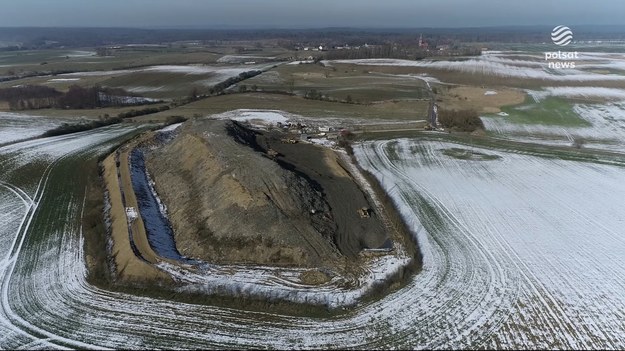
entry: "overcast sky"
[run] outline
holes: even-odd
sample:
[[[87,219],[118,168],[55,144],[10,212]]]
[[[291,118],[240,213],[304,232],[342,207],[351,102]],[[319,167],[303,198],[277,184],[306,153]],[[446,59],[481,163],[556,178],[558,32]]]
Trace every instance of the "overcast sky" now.
[[[0,27],[13,26],[101,26],[124,27],[163,27],[182,26],[213,27],[222,25],[241,27],[326,27],[331,26],[354,27],[445,27],[523,25],[559,25],[600,24],[625,25],[625,0],[309,0],[99,0],[0,0]]]

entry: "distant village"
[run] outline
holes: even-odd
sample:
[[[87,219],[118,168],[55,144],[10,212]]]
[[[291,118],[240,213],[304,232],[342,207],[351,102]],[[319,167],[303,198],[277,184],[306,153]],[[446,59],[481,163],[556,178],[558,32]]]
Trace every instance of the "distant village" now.
[[[322,43],[318,45],[304,45],[298,44],[293,48],[297,51],[309,51],[316,52],[320,51],[339,50],[351,50],[372,49],[384,46],[389,44],[381,45],[374,45],[366,43],[359,45],[351,45],[347,44],[339,45],[327,45]],[[440,44],[436,45],[432,45],[430,42],[423,38],[423,35],[421,34],[418,40],[418,48],[425,51],[446,51],[450,50],[451,46],[449,43]]]
[[[312,60],[316,58],[322,57],[326,59],[356,59],[379,58],[412,59],[419,59],[436,56],[479,56],[484,48],[468,44],[463,44],[450,39],[440,38],[427,39],[422,34],[411,39],[399,41],[393,41],[381,44],[370,44],[366,42],[361,44],[351,44],[301,43],[295,44],[292,48],[297,52],[309,53],[305,60]]]

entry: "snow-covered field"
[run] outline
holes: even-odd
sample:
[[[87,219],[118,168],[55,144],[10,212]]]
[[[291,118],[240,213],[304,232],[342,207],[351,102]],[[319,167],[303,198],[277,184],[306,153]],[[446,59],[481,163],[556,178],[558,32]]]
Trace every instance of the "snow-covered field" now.
[[[543,87],[542,90],[525,90],[536,102],[539,102],[547,97],[551,96],[571,98],[596,98],[608,100],[618,100],[622,101],[625,100],[625,89],[621,89],[600,87]]]
[[[369,142],[356,147],[356,156],[363,166],[377,176],[396,201],[420,243],[424,258],[424,269],[407,286],[379,300],[362,304],[347,314],[331,318],[308,318],[166,301],[98,289],[86,283],[86,269],[79,221],[84,200],[73,179],[81,173],[67,174],[66,169],[77,169],[80,159],[108,148],[114,139],[131,131],[125,126],[15,144],[0,149],[0,287],[0,348],[101,348],[222,348],[226,347],[359,348],[535,348],[622,348],[625,343],[625,299],[624,224],[625,168],[550,159],[524,154],[477,150],[500,158],[486,161],[458,160],[445,155],[439,150],[457,146],[439,142],[402,140]],[[29,163],[40,167],[28,170],[28,178],[20,178]],[[10,184],[17,178],[23,185]]]
[[[336,63],[346,63],[375,66],[398,66],[427,68],[493,76],[526,79],[537,79],[549,81],[587,82],[598,81],[625,81],[625,74],[608,74],[591,72],[587,69],[614,69],[621,70],[625,69],[625,55],[610,53],[579,53],[579,58],[574,60],[577,64],[575,68],[569,68],[565,70],[556,70],[548,68],[548,61],[541,55],[518,52],[485,51],[481,56],[470,57],[465,60],[456,60],[452,61],[442,60],[422,60],[418,61],[394,59],[375,59],[341,60],[329,61]]]
[[[273,63],[265,64],[243,65],[159,65],[135,69],[104,71],[97,71],[77,72],[58,75],[57,81],[63,80],[75,79],[83,77],[115,77],[138,73],[169,73],[195,76],[203,84],[209,86],[213,85],[244,72],[256,70],[263,70],[274,65]],[[130,90],[134,89],[135,92],[145,92],[154,91],[155,87],[143,86],[131,86]],[[163,89],[161,86],[155,88]]]
[[[239,63],[254,62],[257,60],[272,60],[276,58],[276,57],[265,56],[245,55],[225,55],[223,56],[216,61],[219,63]]]
[[[586,127],[560,126],[554,126],[539,124],[520,124],[507,121],[505,117],[481,117],[487,130],[504,135],[512,135],[542,137],[531,139],[535,142],[549,144],[551,138],[568,140],[572,141],[577,136],[596,141],[600,144],[604,143],[610,145],[621,145],[623,151],[625,149],[625,102],[600,105],[588,104],[578,104],[574,105],[573,110],[583,119],[592,124],[592,126]]]
[[[508,113],[491,114],[482,116],[486,130],[495,133],[498,137],[518,141],[526,141],[548,145],[569,146],[584,138],[583,147],[608,150],[625,150],[625,88],[614,87],[614,82],[625,81],[625,53],[580,52],[577,56],[575,69],[550,69],[544,53],[531,53],[519,51],[485,51],[481,56],[464,58],[457,60],[424,60],[372,59],[332,61],[334,62],[376,66],[398,66],[424,68],[432,68],[427,73],[436,76],[437,71],[454,71],[474,74],[478,77],[497,76],[503,79],[514,79],[516,83],[537,79],[544,80],[541,88],[523,89],[539,106],[545,98],[552,97],[564,100],[572,105],[572,111],[591,126],[576,126],[575,123],[549,124],[542,124],[540,116],[536,116],[536,123],[510,121]],[[497,90],[488,90],[485,95],[494,94]],[[550,111],[557,115],[561,111]],[[451,83],[436,81],[440,84]],[[585,86],[567,86],[576,84]]]
[[[0,148],[0,349],[25,348],[366,348],[530,348],[623,349],[625,342],[625,164],[611,159],[612,165],[547,158],[529,153],[475,148],[438,141],[419,140],[373,141],[355,145],[355,154],[362,167],[374,174],[397,204],[421,246],[424,268],[407,286],[383,298],[357,305],[353,311],[331,318],[310,318],[175,302],[103,290],[88,284],[80,222],[84,198],[76,185],[80,183],[80,159],[108,150],[118,138],[133,131],[131,126],[114,126],[81,133],[16,143]],[[348,62],[370,65],[410,65],[507,77],[544,79],[546,88],[527,92],[538,101],[550,95],[565,98],[603,98],[611,101],[599,104],[575,102],[573,109],[592,127],[567,127],[509,123],[504,116],[483,118],[487,129],[508,138],[550,145],[570,145],[577,135],[588,139],[584,147],[625,151],[625,90],[599,87],[555,87],[553,81],[625,81],[624,75],[589,72],[581,69],[625,69],[624,54],[584,53],[578,68],[565,75],[546,70],[543,56],[516,52],[488,52],[481,57],[452,63],[443,61],[360,60]],[[196,290],[235,289],[239,292],[259,288],[246,282],[266,282],[265,290],[294,295],[295,301],[349,302],[358,297],[358,291],[338,292],[328,285],[316,291],[297,285],[298,270],[278,272],[273,268],[196,274],[170,265],[161,266]],[[248,66],[155,66],[137,70],[74,73],[54,79],[69,81],[92,75],[119,75],[140,72],[166,72],[190,75],[211,84],[252,68]],[[36,136],[65,121],[2,113],[0,117],[0,144]],[[237,110],[210,117],[235,119],[263,126],[287,121],[323,125],[346,125],[346,120],[310,119],[276,110]],[[379,260],[364,279],[371,282],[394,270],[397,262]],[[452,158],[442,151],[457,147],[492,157],[473,159]],[[138,91],[155,91],[163,87],[137,86]]]
[[[26,115],[17,113],[0,112],[0,145],[41,135],[46,131],[59,126],[64,123],[68,122],[70,120],[59,118],[50,118]]]
[[[0,181],[0,228],[8,233],[15,233],[18,229],[19,223],[13,219],[20,217],[25,212],[28,205],[29,205],[27,201],[25,201],[19,191],[8,183]],[[0,235],[0,254],[5,255],[11,247],[12,235]]]
[[[279,122],[302,123],[309,127],[333,127],[335,130],[356,128],[358,126],[369,125],[367,126],[380,125],[405,125],[406,121],[391,121],[384,119],[361,118],[363,119],[344,117],[327,116],[311,117],[305,117],[301,115],[280,110],[254,109],[238,109],[217,114],[207,115],[203,118],[216,119],[230,119],[245,122],[249,122],[253,127],[263,129],[272,126]]]
[[[143,69],[144,72],[153,72],[176,73],[191,75],[201,75],[213,73],[223,73],[227,75],[236,75],[243,72],[252,70],[262,66],[246,66],[226,67],[202,65],[163,65],[159,66],[154,66]]]
[[[74,58],[87,57],[96,56],[96,52],[92,51],[76,50],[75,50],[64,56],[60,56],[63,57],[70,57]]]
[[[436,298],[421,302],[426,305],[450,300],[457,303],[439,312],[449,317],[456,313],[456,326],[450,318],[446,333],[449,347],[482,346],[493,348],[620,348],[625,345],[625,293],[625,257],[625,201],[625,168],[542,158],[535,156],[476,149],[470,150],[501,157],[490,161],[461,160],[444,155],[442,150],[460,146],[441,142],[401,140],[397,142],[369,142],[356,149],[359,160],[380,179],[410,217],[437,218],[418,235],[426,266],[417,281],[430,274],[444,282],[440,285],[426,284],[421,289],[430,290]],[[438,217],[419,215],[423,208],[431,208]],[[471,330],[482,331],[474,337],[476,343],[469,342]],[[463,329],[467,320],[474,323],[468,330]]]

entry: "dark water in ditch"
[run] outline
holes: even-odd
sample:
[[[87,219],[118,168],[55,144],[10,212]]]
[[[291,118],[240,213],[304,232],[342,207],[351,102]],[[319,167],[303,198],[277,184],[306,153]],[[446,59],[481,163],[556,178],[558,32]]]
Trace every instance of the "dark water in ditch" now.
[[[133,187],[137,200],[140,214],[144,223],[147,235],[148,242],[157,255],[165,258],[192,263],[191,260],[181,255],[177,250],[174,238],[174,234],[169,221],[161,212],[158,202],[151,190],[145,166],[144,155],[141,150],[136,149],[130,154],[131,166],[131,179]]]

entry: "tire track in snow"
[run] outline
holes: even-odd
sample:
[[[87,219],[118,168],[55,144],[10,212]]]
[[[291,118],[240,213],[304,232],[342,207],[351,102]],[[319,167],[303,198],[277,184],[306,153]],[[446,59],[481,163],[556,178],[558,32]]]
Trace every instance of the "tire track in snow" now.
[[[425,186],[459,215],[461,221],[468,224],[482,238],[493,238],[504,244],[503,251],[510,252],[516,271],[525,272],[531,284],[523,287],[523,304],[518,305],[510,320],[524,316],[528,322],[523,324],[537,336],[542,335],[543,340],[529,339],[527,330],[518,340],[499,333],[492,340],[507,340],[507,345],[533,345],[537,347],[573,347],[577,348],[600,347],[614,347],[622,344],[623,326],[617,327],[623,304],[619,290],[623,283],[617,278],[623,274],[622,265],[597,260],[602,254],[597,248],[608,242],[612,245],[623,246],[622,241],[615,238],[619,212],[615,211],[612,215],[600,216],[602,225],[594,227],[592,239],[586,236],[575,237],[587,233],[566,222],[569,217],[575,223],[584,223],[585,218],[569,208],[574,203],[586,204],[573,196],[563,197],[566,192],[558,184],[572,185],[579,194],[599,194],[589,198],[584,209],[590,214],[598,209],[591,206],[602,204],[601,196],[607,194],[607,203],[623,204],[615,200],[625,190],[618,180],[623,178],[622,168],[567,161],[556,161],[524,155],[508,155],[514,161],[499,166],[495,163],[467,161],[447,158],[442,167],[436,165],[411,169],[411,176]],[[517,245],[510,245],[517,237],[511,237],[510,233],[551,245],[550,241],[561,236],[567,251],[554,257],[542,248],[534,255],[525,248],[519,252]],[[589,290],[577,290],[574,286],[591,288],[588,277],[577,273],[589,268],[609,282],[603,285],[603,298],[589,298],[594,294]],[[521,221],[514,216],[509,218],[489,202],[518,206],[522,204],[520,208],[537,209]],[[560,177],[531,174],[524,170],[545,169],[559,173]],[[601,325],[604,332],[593,336],[589,328],[579,327],[587,324]],[[548,225],[543,233],[532,231],[531,222]],[[441,142],[426,142],[432,149],[452,145]],[[485,183],[496,190],[491,191],[487,188],[471,187]],[[481,208],[490,209],[493,215],[480,214]],[[584,316],[591,317],[589,324],[588,317],[582,325],[579,318]],[[431,158],[431,153],[423,150],[424,157]],[[561,231],[562,223],[570,232]],[[530,229],[525,233],[520,232],[519,228]],[[603,311],[603,317],[592,310]],[[483,221],[495,223],[483,226]],[[562,283],[552,277],[562,277]],[[519,227],[508,226],[511,221]],[[490,343],[492,348],[502,345]],[[600,172],[587,173],[597,168]],[[509,323],[501,329],[510,329]],[[509,219],[500,224],[501,218]],[[478,222],[471,218],[482,218]],[[589,257],[589,267],[585,257]],[[576,177],[567,174],[564,169]],[[441,182],[448,186],[440,186]]]
[[[383,161],[386,168],[392,170],[399,178],[404,179],[415,194],[420,194],[428,199],[429,203],[437,208],[438,213],[446,217],[451,226],[438,233],[444,235],[453,230],[459,231],[461,236],[465,235],[474,246],[472,247],[479,252],[483,260],[470,263],[473,265],[486,267],[487,272],[483,272],[488,276],[488,292],[480,297],[470,296],[475,299],[484,303],[491,296],[498,286],[503,286],[503,270],[501,265],[489,252],[485,251],[481,244],[462,222],[457,219],[450,210],[441,203],[436,197],[431,194],[415,180],[403,171],[402,167],[396,166],[395,163],[402,164],[401,160],[393,161],[387,157]],[[455,327],[462,331],[461,335],[465,337],[469,335],[471,331],[480,329],[480,333],[485,336],[489,335],[492,331],[492,326],[489,331],[484,325],[484,320],[480,323],[466,324]],[[472,314],[474,318],[464,318],[464,324],[468,321],[475,320],[479,318],[483,319],[490,312],[488,307],[485,307],[486,313],[476,308]],[[425,148],[425,155],[431,160],[436,160],[437,165],[442,165],[432,148]],[[380,142],[377,151],[377,155],[385,155],[387,148],[389,142]],[[476,280],[475,271],[470,271],[466,278],[470,285],[471,280]],[[458,294],[457,299],[465,298],[466,297]],[[460,254],[465,254],[470,250],[465,250]],[[492,321],[492,315],[487,318]],[[456,340],[460,339],[459,335]],[[476,302],[476,305],[481,305]],[[417,206],[420,204],[413,204]]]
[[[54,159],[45,169],[38,182],[32,198],[23,190],[3,181],[0,184],[15,193],[24,203],[27,207],[7,255],[2,261],[0,282],[1,286],[0,304],[2,311],[1,317],[9,322],[9,330],[23,337],[38,339],[40,335],[44,335],[50,340],[59,343],[58,346],[50,341],[41,342],[47,347],[65,347],[69,345],[79,348],[92,348],[93,345],[62,338],[27,321],[14,312],[10,305],[9,287],[14,270],[32,222],[35,217],[40,203],[45,193],[45,189],[48,184],[49,177],[56,164],[82,151],[83,150],[74,148],[67,151]],[[50,157],[37,148],[62,141],[71,141],[95,133],[92,131],[84,133],[77,133],[57,138],[47,138],[9,145],[0,149],[0,154],[4,151],[11,150],[15,147],[25,147],[30,153],[39,157]],[[19,157],[19,153],[15,153],[15,157]]]
[[[320,345],[333,346],[357,346],[380,347],[391,345],[436,346],[443,347],[449,343],[449,335],[440,335],[441,328],[453,328],[458,318],[465,318],[475,311],[475,305],[465,312],[449,315],[445,318],[434,318],[436,314],[454,305],[459,312],[471,303],[459,298],[445,298],[442,302],[437,301],[438,290],[419,291],[420,286],[445,286],[445,278],[431,273],[419,277],[419,281],[379,302],[361,307],[355,314],[335,320],[323,321],[282,316],[242,312],[230,312],[224,317],[224,309],[172,303],[164,304],[174,313],[163,315],[163,303],[150,299],[103,291],[88,286],[83,279],[85,273],[81,248],[70,233],[50,233],[49,243],[27,250],[25,260],[30,261],[39,256],[39,260],[29,276],[20,276],[16,299],[13,303],[23,306],[34,304],[41,308],[37,315],[38,325],[53,329],[59,340],[67,339],[90,340],[97,345],[113,347],[134,339],[133,346],[168,347],[179,341],[183,345],[218,347],[226,345],[249,346],[268,344],[278,347],[290,346],[315,347]],[[89,319],[81,319],[69,330],[62,326],[70,315],[74,316],[83,315]],[[50,243],[60,243],[63,248],[60,254],[45,254],[44,247],[55,247]],[[447,278],[462,279],[462,269],[451,271]],[[45,262],[56,258],[61,260],[59,264],[51,267]],[[415,327],[425,335],[421,340],[415,340]],[[218,316],[217,320],[206,322],[207,315]],[[462,337],[463,341],[457,345],[468,345],[468,337]],[[159,340],[151,334],[162,335],[166,340]],[[173,331],[171,325],[184,326]],[[63,270],[50,273],[50,268]],[[262,322],[269,316],[272,322]],[[60,282],[69,287],[58,286]],[[51,290],[44,287],[56,287]]]
[[[518,269],[515,260],[526,261],[526,251],[510,252],[519,248],[505,232],[509,228],[487,215],[493,207],[487,201],[500,199],[506,194],[475,196],[481,202],[458,201],[470,194],[465,188],[480,194],[479,184],[487,182],[497,189],[512,183],[514,192],[534,194],[537,190],[527,191],[520,177],[506,179],[502,170],[481,164],[474,168],[474,175],[461,171],[471,164],[442,158],[428,145],[424,150],[432,162],[420,164],[420,155],[409,155],[409,148],[402,144],[402,160],[389,160],[380,143],[364,144],[356,150],[359,160],[382,180],[413,229],[424,252],[424,269],[406,287],[379,300],[358,306],[353,312],[331,319],[304,318],[171,302],[98,289],[87,284],[80,228],[74,224],[80,216],[83,195],[47,184],[40,205],[56,209],[42,218],[40,212],[36,212],[37,230],[46,230],[44,239],[20,250],[10,285],[10,304],[22,318],[51,334],[51,339],[44,335],[41,343],[47,347],[75,345],[79,342],[99,347],[150,348],[241,348],[245,347],[306,348],[415,348],[522,347],[564,345],[601,345],[599,341],[590,341],[581,329],[579,343],[567,342],[559,320],[560,312],[554,315],[545,312],[543,304],[529,286],[517,279],[524,269],[537,273],[534,265]],[[444,219],[444,231],[429,232],[421,222],[419,194],[423,195]],[[603,326],[611,337],[602,345],[617,346],[615,336],[624,332],[615,323],[616,319],[601,321],[592,316],[595,325]],[[437,173],[442,167],[450,180],[464,175],[462,184],[440,184]],[[0,346],[25,344],[23,336],[13,335],[0,340]],[[535,280],[540,288],[555,292],[539,273]],[[518,162],[531,163],[533,156],[506,162],[505,167],[514,168]],[[469,220],[473,216],[486,219],[480,226]],[[545,340],[530,339],[528,329]],[[516,225],[523,225],[519,218],[511,217],[510,221]],[[88,153],[86,146],[73,158]],[[40,224],[49,221],[47,228]]]

